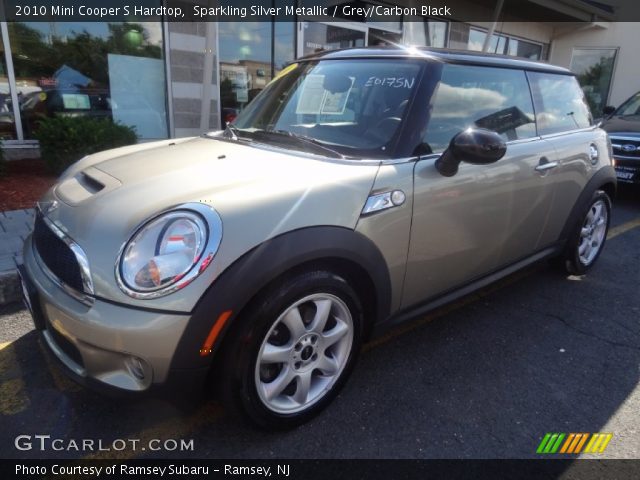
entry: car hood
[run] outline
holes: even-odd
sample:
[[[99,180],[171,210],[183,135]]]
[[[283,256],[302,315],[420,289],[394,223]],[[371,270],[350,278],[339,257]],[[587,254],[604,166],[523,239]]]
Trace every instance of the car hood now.
[[[57,200],[57,206],[46,215],[83,248],[89,259],[96,295],[122,302],[149,306],[144,300],[131,299],[119,290],[115,282],[115,263],[119,251],[139,225],[160,212],[184,203],[197,202],[209,205],[217,211],[223,222],[223,240],[212,267],[194,282],[210,282],[240,256],[266,240],[291,230],[319,225],[330,225],[354,229],[379,167],[378,162],[336,161],[275,149],[204,137],[178,141],[166,141],[104,152],[84,158],[69,169],[43,199],[43,205]],[[189,286],[179,295],[170,295],[159,300],[163,308],[185,311],[190,310],[198,299],[188,297]]]
[[[640,136],[640,115],[631,115],[627,116],[614,116],[604,121],[601,127],[602,128],[609,133],[623,133],[636,134]]]

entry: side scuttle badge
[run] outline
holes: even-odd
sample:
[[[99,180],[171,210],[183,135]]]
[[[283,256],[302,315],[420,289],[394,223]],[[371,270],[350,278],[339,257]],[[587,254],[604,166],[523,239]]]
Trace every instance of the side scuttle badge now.
[[[404,192],[400,190],[389,191],[375,194],[371,194],[368,198],[362,211],[362,215],[366,215],[390,208],[402,205],[406,201],[406,196]]]

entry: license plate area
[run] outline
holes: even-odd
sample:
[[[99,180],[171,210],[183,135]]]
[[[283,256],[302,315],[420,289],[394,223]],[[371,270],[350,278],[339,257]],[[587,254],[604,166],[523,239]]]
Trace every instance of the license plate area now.
[[[616,175],[618,179],[627,180],[632,180],[635,174],[634,172],[618,171],[616,171]]]

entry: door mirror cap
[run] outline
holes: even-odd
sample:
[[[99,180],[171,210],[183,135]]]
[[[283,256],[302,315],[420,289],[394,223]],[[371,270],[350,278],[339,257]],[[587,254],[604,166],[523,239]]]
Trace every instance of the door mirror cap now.
[[[485,165],[493,163],[499,160],[505,155],[507,148],[506,144],[500,135],[495,132],[486,129],[478,128],[469,128],[453,136],[449,146],[435,163],[437,170],[444,176],[450,177],[456,175],[460,162],[464,162],[476,165]]]
[[[614,114],[616,110],[616,107],[609,105],[610,106],[605,106],[603,110],[603,115],[606,117],[610,116]]]

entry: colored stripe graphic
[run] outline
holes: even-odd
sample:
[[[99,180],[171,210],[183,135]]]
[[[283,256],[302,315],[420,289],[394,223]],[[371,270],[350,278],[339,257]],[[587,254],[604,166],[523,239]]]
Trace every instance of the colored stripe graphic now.
[[[610,433],[601,433],[593,435],[590,441],[585,449],[585,453],[603,453],[611,439],[613,435]]]
[[[542,440],[537,450],[537,453],[551,454],[556,453],[566,435],[567,434],[561,433],[547,433]]]
[[[557,453],[564,454],[580,454],[583,450],[585,443],[584,453],[603,453],[613,437],[613,433],[597,433],[593,434],[587,433],[546,433],[536,451],[539,454],[553,454]]]
[[[581,438],[575,449],[572,453],[576,454],[580,453],[584,445],[590,434],[588,433],[581,433]]]
[[[573,441],[576,435],[575,433],[570,433],[562,448],[559,453],[567,453],[567,451],[569,447]]]
[[[562,434],[559,434],[557,439],[555,443],[552,448],[551,448],[549,453],[551,453],[555,454],[560,446],[562,441],[565,437],[566,436],[564,433],[560,433]]]
[[[536,453],[540,454],[544,452],[544,449],[547,443],[551,436],[550,432],[549,434],[548,432],[543,438],[536,452]]]

